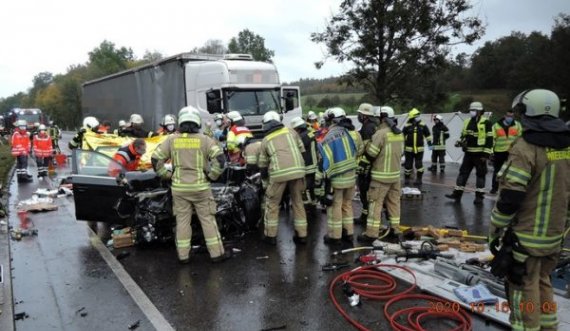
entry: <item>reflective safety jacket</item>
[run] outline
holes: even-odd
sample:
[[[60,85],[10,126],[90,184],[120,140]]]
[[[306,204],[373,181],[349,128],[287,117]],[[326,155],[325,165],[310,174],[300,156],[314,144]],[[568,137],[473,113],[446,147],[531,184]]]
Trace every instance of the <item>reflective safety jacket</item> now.
[[[301,139],[297,133],[291,129],[279,124],[274,128],[267,132],[261,144],[258,164],[261,169],[265,168],[268,169],[270,183],[275,183],[284,182],[305,177],[305,166],[302,153],[306,152]]]
[[[520,122],[514,120],[509,126],[505,125],[504,118],[497,122],[493,125],[494,147],[494,152],[507,152],[514,141],[518,137],[522,135],[522,127]]]
[[[386,123],[382,123],[368,144],[365,152],[370,159],[374,161],[372,163],[371,176],[372,180],[370,184],[373,187],[378,186],[378,183],[394,183],[400,181],[401,165],[401,157],[404,147],[404,137],[402,133],[394,133],[390,127]]]
[[[15,130],[11,138],[11,154],[14,156],[21,156],[28,155],[30,151],[31,146],[30,144],[30,140],[28,132],[21,133],[19,130]]]
[[[261,141],[258,141],[247,144],[244,151],[244,157],[248,166],[258,166],[260,148],[261,146]]]
[[[377,125],[375,122],[367,120],[363,123],[361,128],[359,132],[362,140],[363,151],[360,153],[359,162],[363,162],[365,164],[369,164],[369,162],[368,158],[364,156],[364,149],[367,145],[377,130]]]
[[[341,189],[354,187],[356,180],[356,174],[357,146],[349,131],[345,128],[339,125],[332,125],[323,140],[317,147],[321,156],[321,168],[325,178],[330,179],[333,188]]]
[[[171,135],[160,145],[156,149],[152,158],[158,161],[156,167],[157,174],[164,177],[167,173],[167,169],[164,166],[164,162],[170,159],[172,163],[173,173],[171,178],[172,184],[172,191],[181,192],[195,192],[210,189],[210,180],[216,180],[221,175],[224,159],[223,152],[214,139],[200,133],[176,133]]]
[[[501,194],[499,200],[492,212],[491,219],[492,226],[497,228],[512,227],[522,245],[531,256],[547,256],[560,251],[565,228],[570,220],[570,146],[563,149],[556,149],[534,145],[527,142],[522,138],[517,138],[509,151],[509,157],[497,176],[500,181]],[[514,258],[524,262],[525,255],[514,254]]]
[[[402,131],[404,137],[405,145],[405,151],[415,153],[424,152],[424,138],[430,147],[432,144],[432,140],[430,132],[428,127],[421,121],[417,122],[413,119],[407,121]]]
[[[136,152],[132,143],[128,145],[119,148],[113,157],[113,159],[123,166],[127,171],[137,171],[140,161],[141,155]],[[118,174],[117,170],[113,168],[114,169],[110,169],[110,175],[114,177]]]
[[[52,140],[50,136],[48,135],[43,136],[36,135],[33,140],[33,147],[34,155],[37,157],[43,158],[52,156],[53,151]]]
[[[493,135],[492,126],[489,120],[486,117],[482,116],[478,119],[474,117],[465,120],[464,123],[461,138],[466,140],[466,152],[473,153],[480,153],[491,154],[493,146]]]
[[[440,122],[434,125],[432,129],[433,137],[433,150],[441,150],[445,151],[446,147],[446,140],[450,137],[449,130],[445,124],[443,124],[440,120]]]
[[[56,141],[60,139],[61,133],[60,129],[56,126],[55,125],[48,128],[48,134],[52,141]]]
[[[306,175],[316,173],[317,167],[316,143],[315,136],[313,132],[309,131],[309,129],[305,129],[301,131],[300,130],[299,135],[304,146],[305,152],[303,152],[303,159],[304,159]]]
[[[236,153],[241,151],[239,145],[245,141],[245,138],[251,138],[254,136],[251,132],[247,127],[243,126],[239,126],[233,125],[228,132],[227,137],[227,148],[230,153]]]

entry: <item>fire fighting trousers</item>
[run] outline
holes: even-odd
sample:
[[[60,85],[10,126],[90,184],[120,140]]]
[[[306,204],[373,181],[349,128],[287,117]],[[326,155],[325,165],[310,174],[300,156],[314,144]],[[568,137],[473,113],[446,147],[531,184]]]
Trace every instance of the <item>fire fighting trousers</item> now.
[[[405,168],[404,172],[407,177],[411,176],[413,169],[414,163],[415,165],[416,171],[419,173],[423,173],[425,169],[424,170],[423,163],[423,158],[424,152],[419,152],[415,153],[406,151],[404,154],[405,159],[404,164],[404,168]]]
[[[16,157],[16,174],[19,176],[23,175],[27,175],[28,161],[28,156],[26,155],[20,155]]]
[[[455,190],[464,191],[465,186],[472,171],[474,167],[476,171],[476,193],[485,193],[485,178],[487,171],[486,159],[481,158],[484,156],[480,153],[474,153],[466,152],[459,170],[459,174],[456,181],[456,185]]]
[[[400,222],[400,203],[401,185],[400,181],[392,183],[377,183],[369,189],[368,193],[369,207],[369,212],[366,229],[366,235],[372,238],[378,238],[381,222],[381,212],[384,205],[385,205],[388,213],[388,219],[390,223],[390,227],[398,229]]]
[[[510,321],[512,326],[512,330],[519,331],[552,331],[557,330],[558,323],[557,314],[557,305],[554,299],[552,286],[550,277],[558,262],[558,253],[541,257],[530,256],[525,260],[526,274],[522,279],[522,285],[516,285],[508,281],[508,292],[510,311]]]
[[[209,189],[193,192],[172,192],[173,198],[173,211],[176,218],[176,245],[179,259],[188,259],[191,248],[191,242],[192,234],[191,223],[193,212],[196,212],[202,228],[206,245],[210,255],[213,258],[220,256],[224,253],[224,249],[221,236],[219,232],[215,218],[216,210],[216,203],[213,197],[211,190]]]
[[[300,178],[284,182],[270,182],[265,192],[265,205],[264,228],[264,235],[268,237],[276,237],[278,232],[279,212],[281,200],[285,189],[288,188],[294,217],[294,227],[299,237],[307,237],[307,221],[303,201],[303,192],[305,189],[304,178]]]
[[[493,166],[494,170],[493,171],[492,184],[492,188],[493,192],[498,190],[498,186],[497,175],[499,171],[505,162],[507,161],[509,154],[508,152],[495,152],[494,155],[493,162]]]
[[[352,187],[353,188],[339,189],[335,188],[333,194],[333,201],[331,206],[327,208],[328,238],[339,239],[342,237],[342,230],[345,229],[348,236],[353,235],[354,230],[353,227],[354,222],[353,215],[352,199],[356,188]]]
[[[362,211],[361,209],[362,215],[363,215],[367,216],[369,211],[368,212],[369,207],[368,202],[368,196],[367,196],[370,185],[371,177],[369,173],[364,173],[362,174],[358,174],[357,180],[357,184],[359,189],[360,196],[360,200],[362,205]]]

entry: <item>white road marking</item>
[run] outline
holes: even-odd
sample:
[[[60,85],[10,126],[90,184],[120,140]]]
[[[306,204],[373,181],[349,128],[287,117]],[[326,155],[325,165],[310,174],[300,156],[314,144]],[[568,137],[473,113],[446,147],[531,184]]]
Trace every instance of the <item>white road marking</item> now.
[[[154,327],[156,330],[165,331],[173,331],[175,330],[168,322],[146,295],[122,266],[103,244],[98,236],[94,233],[92,229],[86,226],[89,230],[89,235],[91,243],[97,250],[105,261],[109,266],[132,298]]]

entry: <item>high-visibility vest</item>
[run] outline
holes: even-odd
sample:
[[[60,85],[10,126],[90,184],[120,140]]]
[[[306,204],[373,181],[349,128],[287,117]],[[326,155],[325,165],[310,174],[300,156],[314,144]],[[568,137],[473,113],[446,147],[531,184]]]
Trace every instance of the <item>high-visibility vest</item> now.
[[[512,125],[507,127],[506,129],[498,122],[493,125],[494,145],[494,152],[507,152],[516,138],[522,135],[522,127],[519,121],[514,121]]]
[[[47,135],[44,137],[42,137],[38,135],[37,134],[33,140],[33,147],[34,155],[37,157],[49,157],[52,155],[53,151],[52,141],[50,137]]]
[[[11,141],[11,153],[13,156],[17,156],[28,155],[30,150],[30,140],[29,136],[27,132],[23,133],[23,134],[18,131],[15,131],[12,136]]]

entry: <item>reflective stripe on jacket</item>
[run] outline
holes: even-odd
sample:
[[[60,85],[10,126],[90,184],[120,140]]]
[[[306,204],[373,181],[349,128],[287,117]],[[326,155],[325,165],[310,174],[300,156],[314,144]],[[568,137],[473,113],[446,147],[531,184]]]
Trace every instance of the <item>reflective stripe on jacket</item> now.
[[[302,154],[305,150],[302,142],[298,134],[290,128],[282,127],[271,132],[265,136],[261,144],[258,164],[260,168],[268,168],[270,182],[284,182],[305,177],[305,166]]]
[[[19,131],[15,131],[11,138],[11,155],[16,156],[28,155],[30,151],[30,139],[28,133],[21,134]]]
[[[519,121],[513,121],[510,126],[505,126],[502,119],[493,125],[494,147],[494,152],[507,152],[516,138],[522,135],[522,127]]]
[[[443,124],[440,120],[440,122],[434,125],[432,129],[433,137],[433,150],[445,150],[446,148],[446,140],[450,137],[449,130],[445,124]]]
[[[355,170],[357,166],[356,161],[358,152],[356,143],[347,129],[338,125],[332,125],[321,143],[317,146],[322,159],[322,163],[321,167],[326,178],[330,179],[333,188],[349,188],[354,186],[356,182],[356,175]]]
[[[224,154],[214,139],[200,133],[176,133],[171,135],[161,144],[156,149],[152,157],[160,162],[156,173],[162,176],[167,172],[164,166],[164,161],[171,159],[173,168],[172,181],[172,190],[179,192],[193,192],[205,190],[210,188],[209,180],[216,180],[222,172],[223,165],[220,160],[220,156]]]
[[[404,140],[403,134],[397,134],[393,133],[390,127],[385,123],[383,122],[367,146],[366,153],[370,158],[374,160],[372,164],[371,175],[372,181],[370,186],[375,187],[374,182],[387,183],[392,183],[400,181],[401,163],[401,156],[404,148],[403,144]]]
[[[42,158],[51,156],[53,152],[52,141],[51,136],[50,138],[47,134],[45,137],[40,137],[37,134],[33,140],[33,147],[34,155],[38,157],[42,157]]]
[[[245,141],[245,138],[252,138],[253,136],[250,130],[246,127],[239,127],[235,125],[229,129],[227,137],[227,148],[230,153],[235,153],[240,151],[239,145]]]
[[[478,122],[475,117],[465,119],[461,136],[466,140],[467,152],[476,153],[482,153],[491,154],[493,146],[493,135],[492,126],[486,117],[481,116]]]
[[[524,192],[524,199],[520,204],[520,209],[511,215],[500,212],[495,206],[491,215],[491,222],[493,226],[500,228],[511,226],[517,235],[521,244],[531,256],[546,256],[560,251],[564,232],[569,219],[570,201],[570,147],[559,150],[534,145],[527,142],[522,138],[517,138],[509,151],[509,157],[498,174],[501,189]]]
[[[424,151],[424,137],[429,146],[433,143],[430,132],[426,125],[421,121],[417,123],[409,119],[406,124],[402,130],[405,142],[405,152],[411,152],[416,153]]]

